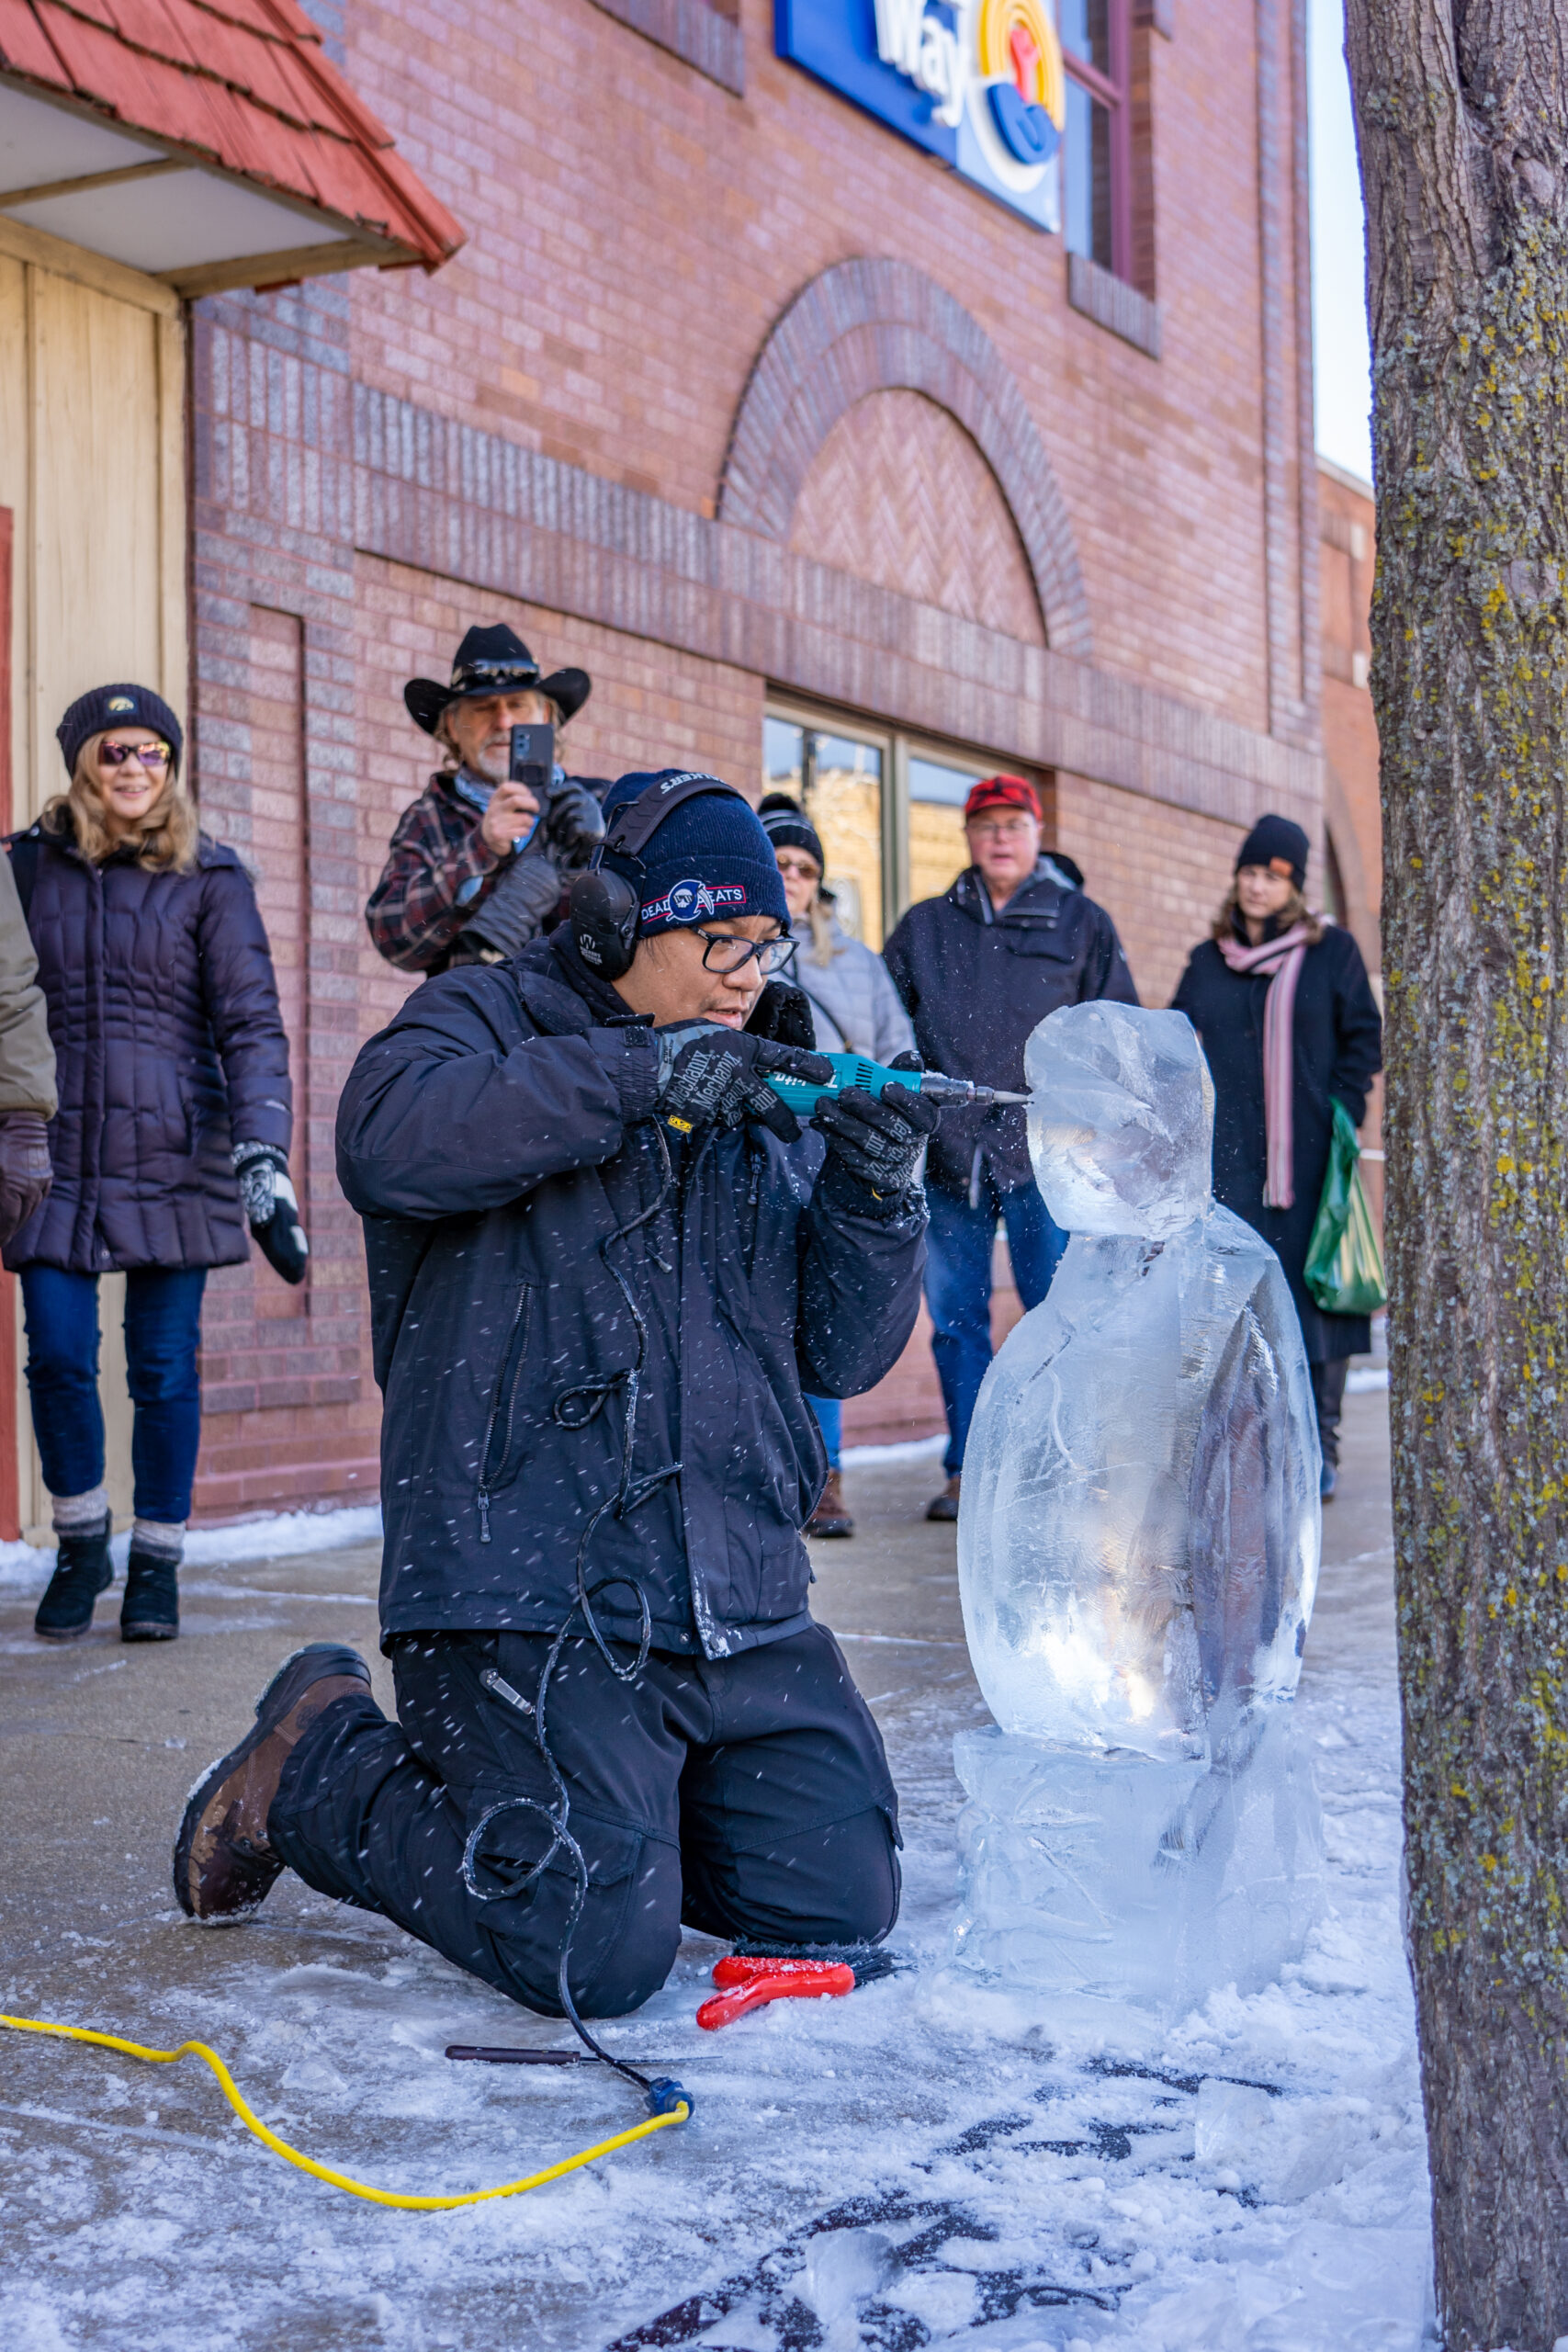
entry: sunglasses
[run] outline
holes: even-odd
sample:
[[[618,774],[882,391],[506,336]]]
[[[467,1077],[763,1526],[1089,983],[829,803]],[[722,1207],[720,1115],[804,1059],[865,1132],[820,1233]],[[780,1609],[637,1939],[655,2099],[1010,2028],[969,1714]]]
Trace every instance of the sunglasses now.
[[[99,765],[118,769],[133,757],[148,769],[167,765],[171,758],[171,746],[162,741],[133,744],[105,742],[98,748]]]
[[[705,942],[703,963],[705,969],[723,975],[737,972],[754,957],[762,977],[771,977],[785,969],[795,955],[795,942],[789,938],[777,938],[753,943],[741,937],[711,933],[698,930],[695,935]]]

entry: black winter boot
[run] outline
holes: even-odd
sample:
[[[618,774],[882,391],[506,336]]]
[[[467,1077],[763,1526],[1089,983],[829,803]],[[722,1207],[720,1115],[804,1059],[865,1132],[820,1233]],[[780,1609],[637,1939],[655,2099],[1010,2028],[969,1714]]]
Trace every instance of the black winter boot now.
[[[109,1551],[112,1521],[107,1513],[98,1526],[59,1533],[57,1565],[35,1616],[34,1632],[39,1638],[58,1643],[73,1642],[85,1636],[91,1625],[96,1600],[114,1580]]]
[[[178,1637],[177,1560],[167,1554],[136,1549],[134,1543],[129,1555],[127,1581],[120,1616],[121,1641],[128,1643],[168,1641]]]

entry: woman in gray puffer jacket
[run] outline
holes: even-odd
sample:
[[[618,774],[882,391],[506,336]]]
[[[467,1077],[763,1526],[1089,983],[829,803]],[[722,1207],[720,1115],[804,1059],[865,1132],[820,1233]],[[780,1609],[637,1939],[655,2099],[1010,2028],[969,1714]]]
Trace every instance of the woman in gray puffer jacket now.
[[[789,978],[806,993],[811,1004],[816,1047],[822,1052],[855,1052],[886,1066],[914,1047],[913,1028],[881,957],[844,930],[834,910],[832,893],[823,888],[825,862],[821,839],[798,804],[785,794],[769,794],[761,802],[759,815],[773,844],[784,887],[797,952]],[[849,1537],[854,1525],[844,1500],[840,1471],[841,1407],[838,1399],[808,1397],[820,1427],[829,1463],[829,1480],[805,1532],[820,1537]]]
[[[295,1283],[305,1274],[306,1245],[286,1163],[292,1128],[288,1057],[268,943],[250,879],[234,853],[201,833],[180,773],[182,733],[174,711],[151,689],[127,684],[98,688],[72,705],[57,730],[71,783],[34,826],[6,844],[35,948],[58,1069],[59,1109],[48,1130],[53,1190],[4,1250],[23,1291],[33,1424],[58,1539],[57,1566],[34,1622],[40,1638],[64,1643],[87,1633],[96,1596],[112,1581],[103,1419],[97,1394],[99,1276],[126,1272],[125,1335],[133,1419],[134,1521],[120,1629],[126,1641],[172,1640],[178,1631],[176,1577],[201,1431],[197,1356],[207,1270],[247,1259],[246,1224],[276,1270]]]

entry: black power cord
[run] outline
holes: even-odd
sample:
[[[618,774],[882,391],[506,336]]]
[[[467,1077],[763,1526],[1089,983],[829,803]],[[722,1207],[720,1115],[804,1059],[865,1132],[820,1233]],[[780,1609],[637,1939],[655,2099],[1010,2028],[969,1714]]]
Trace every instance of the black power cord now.
[[[640,1679],[651,1648],[651,1617],[646,1591],[635,1578],[620,1573],[588,1582],[586,1558],[594,1535],[606,1516],[624,1521],[682,1471],[678,1460],[636,1478],[633,1469],[642,1379],[648,1354],[648,1329],[631,1283],[609,1254],[662,1212],[676,1179],[661,1126],[650,1128],[660,1154],[660,1182],[652,1203],[599,1242],[599,1255],[625,1298],[637,1340],[633,1364],[604,1380],[560,1391],[550,1408],[558,1427],[585,1429],[617,1394],[623,1397],[624,1435],[621,1471],[615,1491],[590,1515],[581,1537],[574,1564],[575,1600],[547,1652],[532,1706],[493,1672],[482,1678],[497,1694],[534,1718],[535,1739],[556,1793],[551,1805],[525,1796],[507,1797],[486,1810],[469,1835],[460,1865],[466,1888],[479,1901],[502,1899],[479,1885],[474,1871],[480,1841],[492,1821],[513,1809],[538,1813],[551,1829],[551,1842],[542,1857],[508,1894],[525,1893],[563,1849],[571,1860],[575,1882],[572,1905],[560,1948],[557,1981],[561,2009],[588,2053],[638,2086],[651,2116],[673,2112],[678,2104],[694,2105],[690,2094],[672,2077],[652,2076],[604,2049],[583,2023],[568,1981],[570,1951],[589,1892],[589,1870],[581,1846],[570,1829],[570,1794],[547,1742],[547,1707],[550,1690],[564,1647],[580,1621],[615,1680],[629,1685]],[[637,1603],[639,1629],[636,1657],[627,1665],[616,1660],[594,1604],[616,1588],[631,1592]],[[491,2063],[558,2064],[570,2062],[575,2053],[453,2045],[446,2054]],[[660,1271],[671,1270],[655,1253]]]

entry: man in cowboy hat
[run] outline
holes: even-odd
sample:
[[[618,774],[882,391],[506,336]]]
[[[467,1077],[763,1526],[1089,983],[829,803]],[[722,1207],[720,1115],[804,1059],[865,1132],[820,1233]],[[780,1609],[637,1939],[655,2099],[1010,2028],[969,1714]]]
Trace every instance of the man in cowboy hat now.
[[[496,960],[521,948],[541,930],[560,903],[562,873],[585,865],[603,830],[596,796],[585,781],[568,777],[558,766],[542,808],[536,793],[508,777],[510,729],[519,724],[563,726],[587,701],[592,681],[581,668],[564,668],[542,678],[538,662],[510,627],[471,627],[456,652],[449,686],[419,677],[404,687],[405,704],[416,725],[444,746],[446,761],[399,822],[382,875],[367,906],[367,922],[380,955],[400,968],[429,974],[457,962]]]

